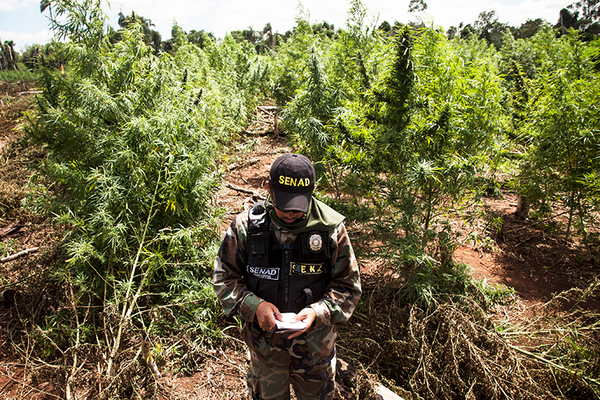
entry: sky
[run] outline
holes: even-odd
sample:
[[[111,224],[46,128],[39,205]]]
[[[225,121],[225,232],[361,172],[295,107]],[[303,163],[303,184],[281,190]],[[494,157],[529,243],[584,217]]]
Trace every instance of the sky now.
[[[151,21],[164,40],[171,38],[171,28],[175,22],[187,32],[193,30],[211,32],[217,37],[222,37],[229,31],[251,28],[261,31],[266,23],[270,22],[274,31],[284,33],[294,27],[296,18],[300,15],[308,16],[310,23],[326,21],[334,24],[336,29],[345,27],[351,0],[164,0],[112,0],[108,2],[102,0],[103,8],[109,17],[108,24],[118,29],[118,14],[121,10],[126,16],[133,11]],[[458,26],[461,22],[472,23],[477,20],[480,13],[486,11],[495,11],[499,21],[517,27],[527,20],[541,18],[553,24],[558,20],[559,11],[576,0],[425,0],[428,6],[424,13],[408,13],[409,0],[362,0],[367,10],[367,21],[378,25],[385,20],[392,24],[396,21],[404,23],[420,20],[447,29],[451,26]],[[52,37],[47,17],[48,13],[40,14],[40,0],[0,0],[0,41],[13,40],[18,51],[33,43],[46,44]]]

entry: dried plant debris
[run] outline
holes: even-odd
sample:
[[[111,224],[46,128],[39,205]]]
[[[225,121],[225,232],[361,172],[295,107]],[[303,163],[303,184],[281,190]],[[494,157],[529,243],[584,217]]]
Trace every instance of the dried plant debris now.
[[[556,398],[587,399],[596,397],[600,392],[600,346],[597,314],[579,309],[560,313],[560,322],[555,318],[556,325],[552,328],[548,309],[544,310],[544,317],[531,317],[535,324],[507,330],[474,301],[466,297],[459,301],[440,303],[427,309],[399,302],[396,289],[379,287],[366,291],[368,308],[356,310],[356,317],[350,326],[344,328],[339,340],[340,352],[350,362],[389,380],[389,385],[406,399],[504,399],[547,399]],[[537,331],[545,333],[541,338],[533,339]],[[560,329],[565,326],[570,326],[570,335]]]

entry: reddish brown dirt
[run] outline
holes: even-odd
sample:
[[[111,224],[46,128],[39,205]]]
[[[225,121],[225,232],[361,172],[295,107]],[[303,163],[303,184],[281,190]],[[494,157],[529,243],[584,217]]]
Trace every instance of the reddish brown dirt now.
[[[9,262],[0,262],[0,293],[7,289],[15,289],[18,296],[22,288],[27,286],[28,282],[37,275],[43,276],[41,263],[52,263],[51,249],[56,241],[56,233],[51,219],[41,218],[23,210],[20,204],[26,193],[25,185],[33,171],[28,169],[29,165],[43,154],[40,150],[32,148],[24,149],[18,144],[23,135],[20,125],[23,121],[23,114],[30,106],[32,95],[27,93],[33,85],[26,83],[8,83],[0,82],[0,259],[27,249],[37,248],[37,251]],[[0,302],[0,399],[60,399],[62,391],[50,381],[37,381],[32,365],[28,364],[20,354],[15,354],[11,341],[12,328],[9,323],[17,318],[15,307]],[[21,228],[11,233],[6,233],[5,228],[19,221]]]
[[[588,260],[582,247],[561,237],[561,233],[548,233],[532,221],[517,220],[513,216],[516,202],[514,196],[507,193],[503,199],[487,199],[488,215],[502,217],[502,228],[496,233],[480,232],[480,237],[489,237],[480,244],[465,240],[453,255],[455,259],[470,266],[476,279],[484,279],[491,284],[501,284],[514,288],[523,305],[547,301],[553,293],[575,287],[583,287],[599,274],[599,266]],[[225,165],[229,171],[226,175],[225,184],[217,195],[217,204],[230,212],[223,220],[223,230],[235,214],[266,195],[265,181],[272,161],[280,155],[290,151],[284,138],[273,138],[271,115],[259,112],[255,125],[248,130],[246,138],[238,143],[239,149]],[[158,380],[164,399],[245,399],[245,354],[240,351],[224,350],[207,357],[201,372],[188,376],[170,373]],[[65,394],[50,382],[34,381],[31,366],[22,363],[23,357],[12,352],[6,323],[11,317],[11,307],[0,305],[0,398],[39,399],[63,398]],[[12,252],[32,246],[52,246],[55,235],[51,223],[33,218],[22,221],[26,226],[16,234],[0,237],[0,243]],[[0,162],[11,162],[6,151],[11,140],[18,140],[14,128],[18,126],[23,108],[6,98],[0,108]],[[7,287],[23,277],[24,259],[0,264],[0,289]],[[366,284],[374,272],[380,268],[383,262],[375,257],[359,260]],[[19,217],[16,213],[0,214],[0,230],[12,223]],[[20,174],[7,183],[4,175],[3,187],[25,184],[27,174]],[[352,237],[360,234],[363,227],[350,221],[347,226]],[[1,87],[0,94],[21,89]],[[600,309],[600,303],[595,299],[589,306]]]
[[[489,284],[499,284],[514,288],[520,299],[527,303],[544,302],[550,300],[554,294],[573,288],[584,288],[600,274],[600,266],[594,259],[590,260],[585,248],[576,236],[566,240],[564,230],[558,229],[551,231],[542,223],[537,223],[529,219],[523,220],[515,218],[516,198],[511,194],[506,194],[502,200],[490,199],[486,202],[490,214],[501,218],[502,226],[497,233],[489,233],[488,237],[493,240],[486,245],[473,246],[467,243],[457,249],[454,254],[455,259],[470,266],[476,279],[486,280]],[[589,308],[600,309],[600,299],[591,299],[586,304]]]
[[[213,354],[205,363],[201,371],[189,376],[169,375],[162,380],[168,398],[175,399],[212,399],[235,400],[249,400],[247,394],[245,377],[246,373],[245,369],[246,367],[245,354],[242,352],[237,352],[230,350]]]

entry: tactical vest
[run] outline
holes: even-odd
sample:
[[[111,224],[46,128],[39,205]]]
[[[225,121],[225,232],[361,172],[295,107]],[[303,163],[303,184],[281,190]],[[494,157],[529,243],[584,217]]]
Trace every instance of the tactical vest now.
[[[280,312],[292,312],[297,313],[304,308],[322,298],[331,280],[331,251],[328,232],[312,231],[298,235],[292,243],[284,244],[279,242],[271,228],[271,221],[267,211],[262,203],[257,203],[249,212],[247,240],[246,244],[248,264],[245,271],[244,277],[247,288],[261,298],[276,305]]]

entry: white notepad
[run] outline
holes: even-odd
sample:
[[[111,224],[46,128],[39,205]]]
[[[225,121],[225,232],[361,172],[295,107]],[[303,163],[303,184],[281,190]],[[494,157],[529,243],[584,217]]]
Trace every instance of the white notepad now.
[[[276,320],[277,330],[303,330],[306,328],[306,324],[302,321],[294,322],[290,322],[292,318],[297,315],[294,313],[281,313],[283,321]]]

